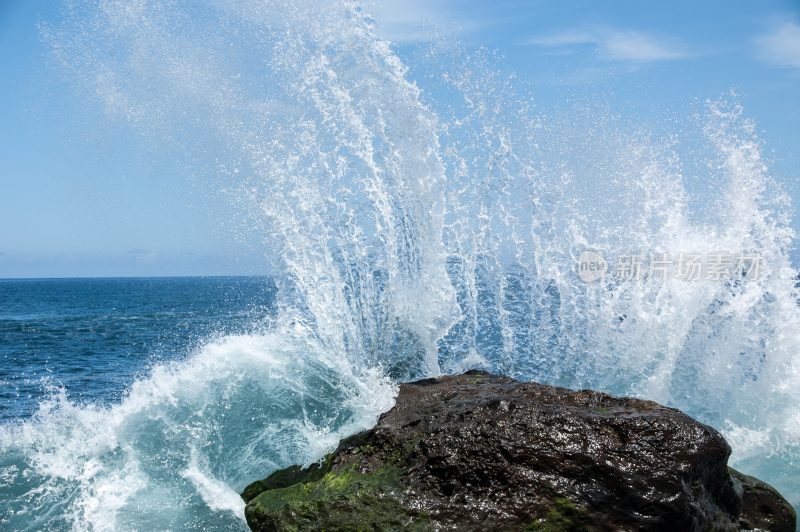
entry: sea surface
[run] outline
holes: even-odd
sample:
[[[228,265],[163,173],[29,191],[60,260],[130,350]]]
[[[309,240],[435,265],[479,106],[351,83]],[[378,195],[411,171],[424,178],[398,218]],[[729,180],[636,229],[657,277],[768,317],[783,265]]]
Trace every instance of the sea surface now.
[[[191,353],[196,345],[218,335],[248,332],[275,311],[275,286],[268,278],[246,277],[195,277],[197,278],[0,279],[0,418],[3,422],[31,418],[44,398],[56,390],[62,390],[71,400],[81,403],[93,402],[109,404],[119,400],[136,377],[144,375],[158,362],[180,359]]]

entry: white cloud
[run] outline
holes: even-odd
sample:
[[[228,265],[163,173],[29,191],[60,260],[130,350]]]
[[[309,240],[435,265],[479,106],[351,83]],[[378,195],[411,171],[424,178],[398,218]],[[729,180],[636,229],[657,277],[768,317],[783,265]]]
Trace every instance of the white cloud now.
[[[800,68],[800,25],[795,22],[783,22],[775,27],[770,33],[758,37],[755,41],[757,58],[770,65],[783,68]]]
[[[159,254],[157,251],[145,249],[135,248],[136,249],[131,249],[126,253],[135,260],[140,263],[147,264],[153,264],[157,262],[159,258]]]
[[[371,15],[375,21],[378,35],[393,42],[402,43],[425,41],[434,39],[438,36],[451,35],[460,31],[468,31],[476,28],[480,25],[478,21],[463,17],[449,7],[444,0],[375,0],[365,5],[365,11]]]
[[[596,37],[590,33],[576,30],[569,30],[563,32],[547,36],[533,37],[524,41],[524,44],[546,47],[562,47],[586,44],[594,44],[597,42]]]
[[[644,33],[627,31],[623,32],[610,32],[601,43],[601,51],[611,59],[625,61],[646,62],[682,59],[688,56],[685,48],[682,44],[669,40],[657,39]]]
[[[569,30],[554,35],[534,37],[525,40],[524,44],[542,47],[555,48],[573,47],[580,45],[589,45],[594,46],[601,57],[608,60],[641,63],[689,58],[686,46],[682,43],[673,39],[660,37],[637,31],[623,30],[597,29],[592,31],[578,30]]]

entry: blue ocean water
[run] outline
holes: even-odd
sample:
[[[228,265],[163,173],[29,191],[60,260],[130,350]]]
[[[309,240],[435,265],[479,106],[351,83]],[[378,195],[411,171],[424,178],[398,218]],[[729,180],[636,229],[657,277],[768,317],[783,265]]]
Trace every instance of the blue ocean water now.
[[[145,374],[155,363],[179,359],[190,354],[197,345],[215,335],[245,333],[260,325],[275,311],[275,287],[270,279],[254,277],[200,277],[196,278],[0,279],[0,420],[7,421],[30,417],[43,399],[53,388],[63,389],[70,399],[79,403],[94,402],[104,403],[117,402],[136,377]]]

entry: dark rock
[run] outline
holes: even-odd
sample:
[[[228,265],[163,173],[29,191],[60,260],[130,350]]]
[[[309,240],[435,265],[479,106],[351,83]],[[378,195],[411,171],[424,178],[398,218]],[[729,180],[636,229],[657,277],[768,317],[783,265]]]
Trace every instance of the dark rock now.
[[[381,417],[375,428],[342,441],[336,451],[308,469],[283,469],[248,487],[244,494],[247,522],[253,530],[433,530],[437,529],[559,531],[664,530],[738,530],[742,529],[795,530],[795,516],[790,506],[769,486],[726,468],[730,448],[718,432],[678,411],[651,402],[586,391],[577,392],[473,371],[463,375],[430,379],[402,385],[395,407]]]
[[[742,530],[765,530],[787,532],[794,532],[796,524],[796,514],[792,507],[773,487],[758,479],[741,473],[732,468],[728,469],[736,484],[741,487],[741,492],[743,503],[737,520]]]

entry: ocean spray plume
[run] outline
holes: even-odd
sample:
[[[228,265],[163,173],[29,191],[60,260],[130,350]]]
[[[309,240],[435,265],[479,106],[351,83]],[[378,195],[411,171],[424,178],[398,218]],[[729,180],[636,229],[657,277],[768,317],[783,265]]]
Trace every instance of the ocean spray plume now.
[[[444,211],[444,169],[439,157],[437,117],[421,103],[419,89],[405,78],[406,70],[386,42],[374,37],[369,20],[355,4],[207,3],[189,10],[164,2],[121,3],[101,2],[66,31],[51,33],[60,57],[111,113],[144,128],[175,129],[175,136],[195,138],[197,123],[228,149],[226,165],[245,178],[233,183],[261,214],[278,281],[283,287],[285,313],[310,326],[325,345],[360,364],[370,352],[375,353],[373,362],[406,367],[405,375],[437,373],[436,343],[455,318],[454,296],[445,275],[441,238]],[[252,74],[255,61],[256,79],[245,79],[244,71]],[[412,356],[421,360],[408,366]]]

